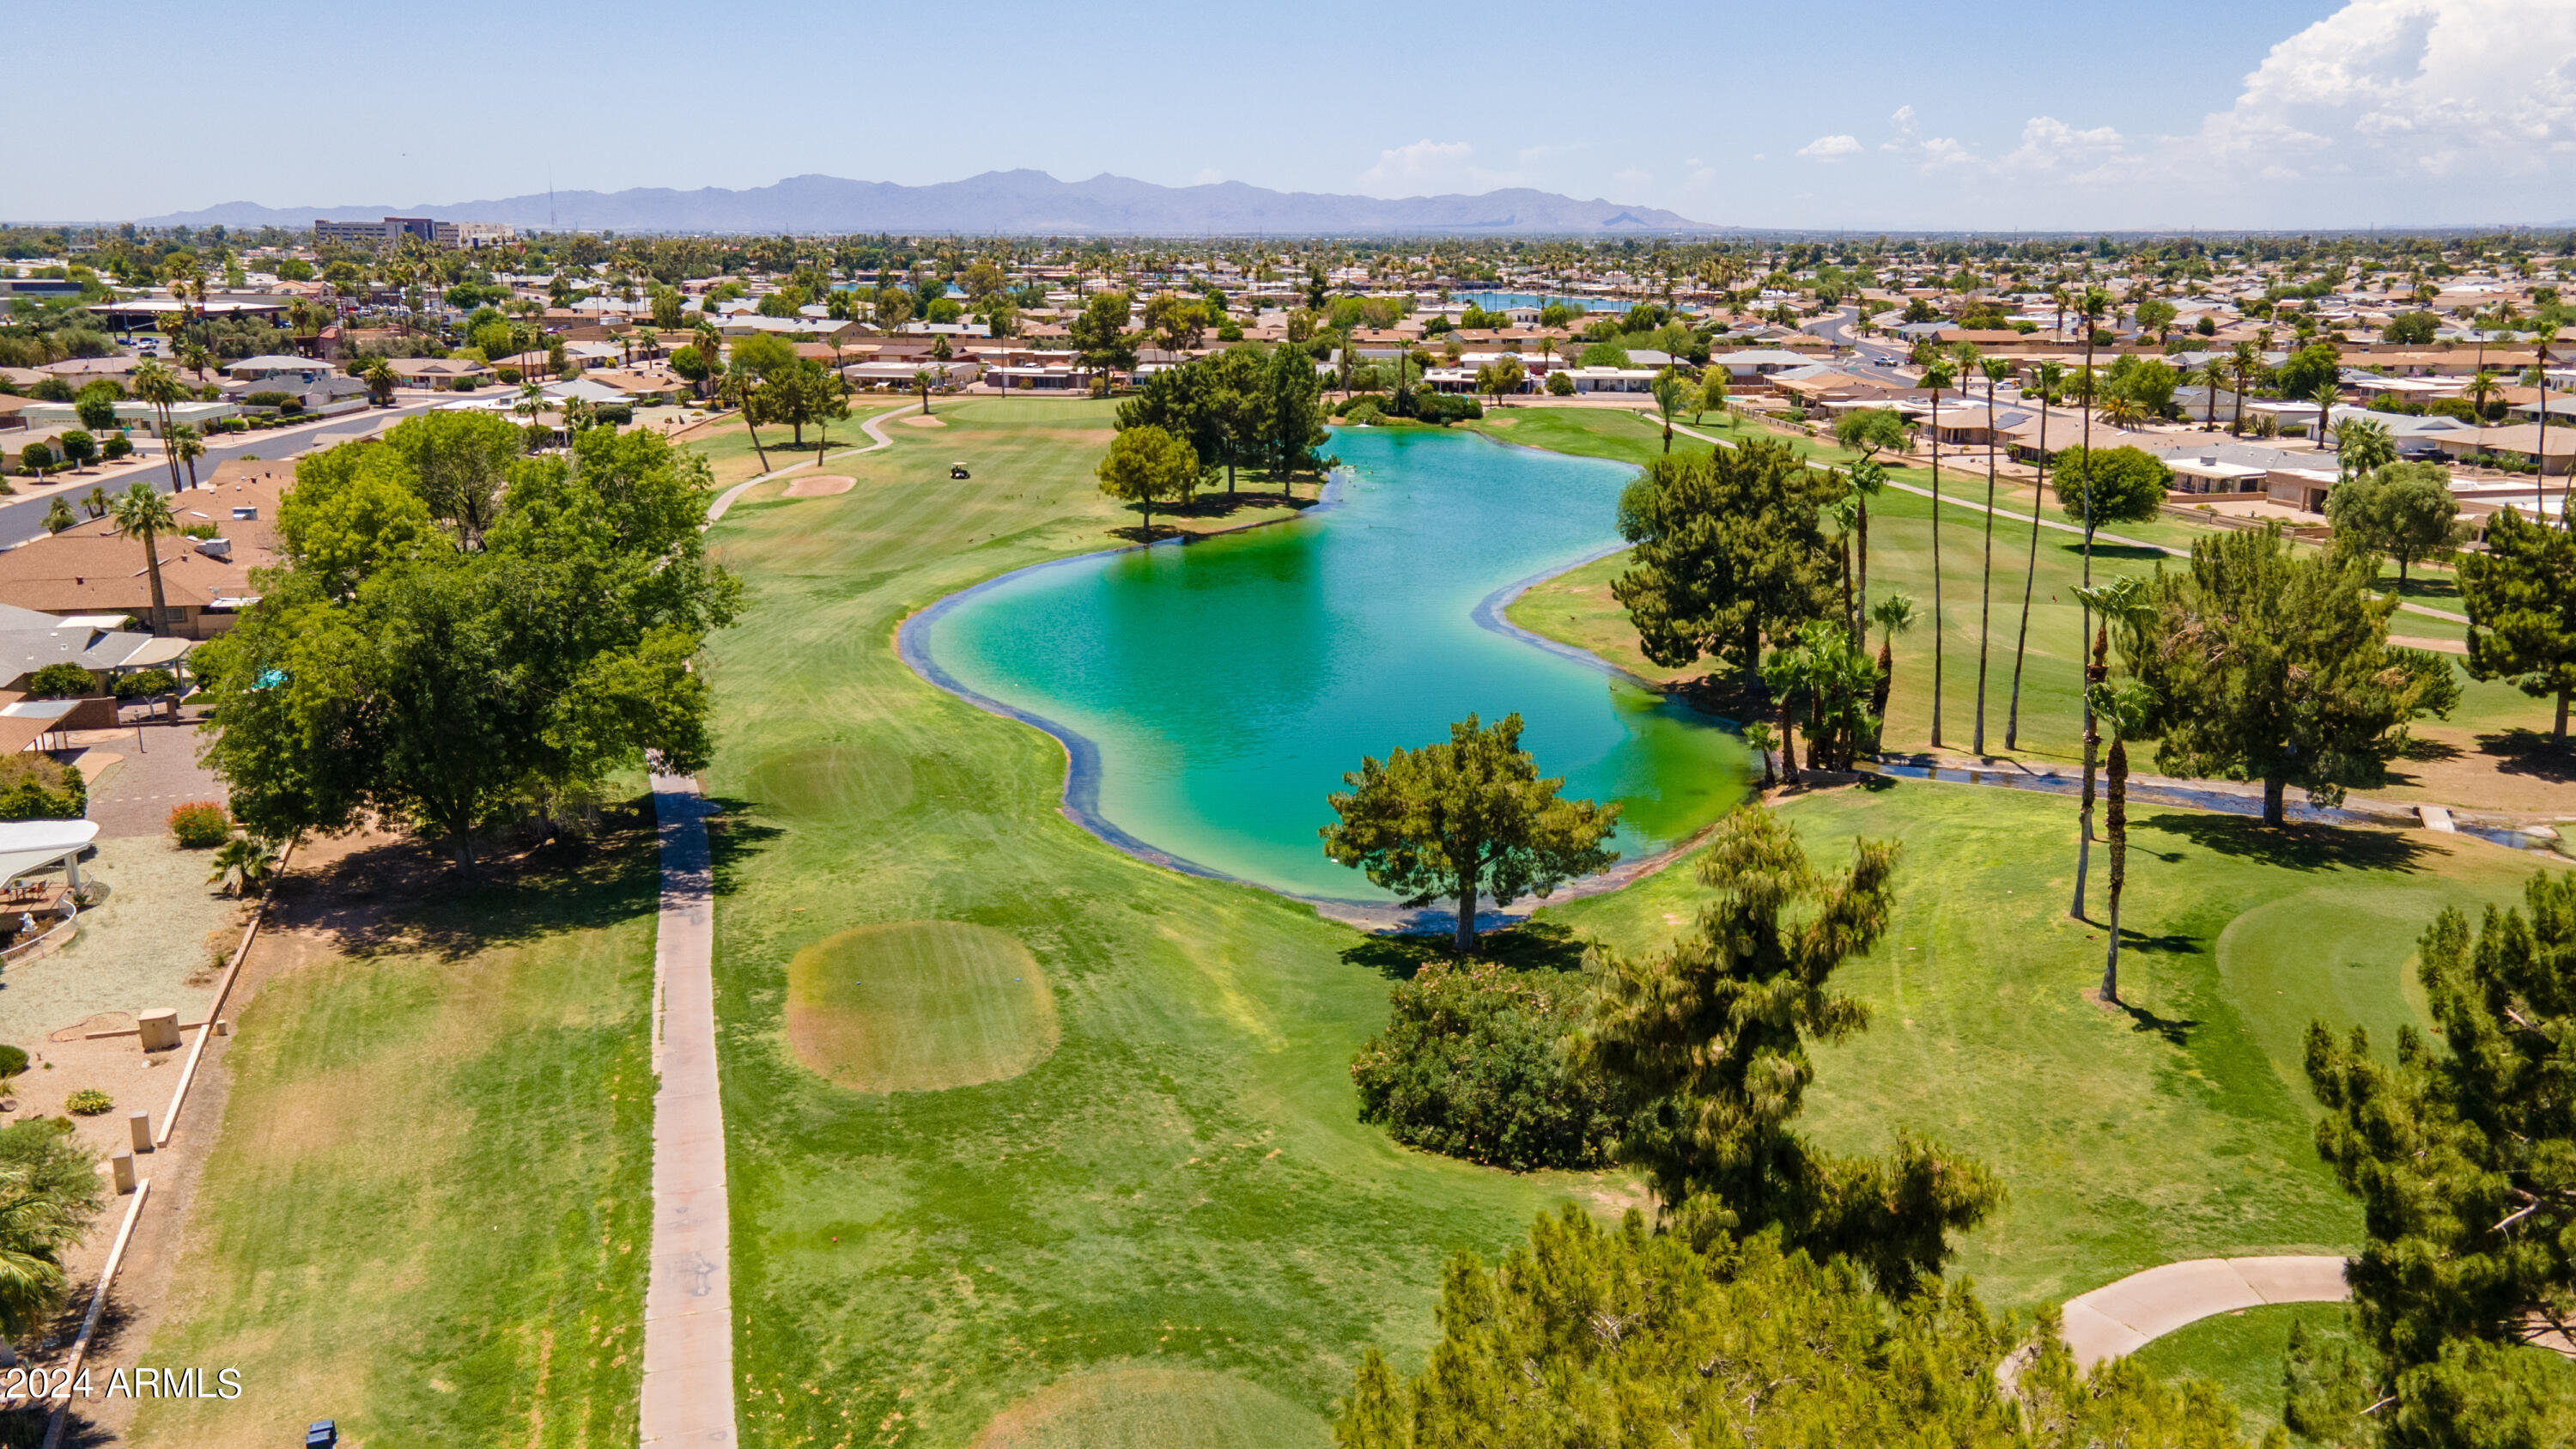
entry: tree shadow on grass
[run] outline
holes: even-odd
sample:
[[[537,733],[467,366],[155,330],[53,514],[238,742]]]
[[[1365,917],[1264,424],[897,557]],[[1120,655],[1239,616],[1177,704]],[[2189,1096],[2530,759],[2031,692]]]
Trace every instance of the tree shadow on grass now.
[[[2455,745],[2409,733],[2398,745],[2397,758],[2411,762],[2438,763],[2454,761],[2463,757],[2464,752]]]
[[[2549,734],[2518,728],[2475,737],[2482,752],[2496,759],[2497,773],[2535,778],[2555,783],[2565,783],[2576,779],[2576,751],[2557,748]]]
[[[478,878],[468,882],[441,848],[409,836],[385,839],[311,870],[299,868],[280,878],[273,890],[272,912],[282,928],[315,931],[330,938],[335,949],[349,956],[420,952],[455,960],[495,947],[520,945],[563,933],[603,928],[657,910],[659,897],[658,837],[649,797],[604,811],[597,830],[585,837],[562,837],[523,848],[490,845],[478,864]]]
[[[2131,1019],[2133,1030],[2157,1035],[2176,1048],[2188,1048],[2193,1035],[2202,1023],[2195,1019],[2179,1019],[2163,1017],[2149,1009],[2124,1000],[2113,1004]]]
[[[734,895],[739,890],[745,868],[762,854],[767,844],[785,833],[778,827],[764,822],[762,805],[740,797],[711,797],[707,825],[713,877],[712,893],[719,898]]]
[[[2097,536],[2091,551],[2094,562],[2117,561],[2148,562],[2173,559],[2173,555],[2163,549],[2151,546],[2109,543]],[[2069,540],[2059,546],[2066,555],[2080,564],[2084,548],[2080,536],[2068,536]]]
[[[2269,828],[2254,818],[2222,813],[2160,813],[2136,821],[2143,828],[2170,832],[2214,853],[2301,870],[2368,870],[2415,871],[2433,848],[2404,832],[2364,827],[2300,824]]]
[[[1571,929],[1553,921],[1528,921],[1480,935],[1474,959],[1524,971],[1574,972],[1581,969],[1591,941],[1577,937]],[[1393,980],[1409,980],[1431,962],[1457,960],[1446,934],[1385,934],[1369,936],[1342,951],[1343,962],[1372,970]]]

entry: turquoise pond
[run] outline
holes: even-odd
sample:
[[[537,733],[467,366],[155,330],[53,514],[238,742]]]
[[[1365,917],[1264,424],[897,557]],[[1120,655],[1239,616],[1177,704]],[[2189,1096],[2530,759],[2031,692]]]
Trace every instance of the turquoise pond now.
[[[1139,853],[1305,897],[1385,901],[1386,894],[1323,856],[1317,831],[1334,817],[1325,799],[1364,756],[1445,739],[1448,723],[1474,710],[1490,720],[1518,710],[1541,771],[1567,778],[1567,794],[1622,802],[1618,848],[1631,858],[1683,840],[1741,797],[1745,754],[1732,735],[1707,717],[1584,661],[1485,624],[1508,589],[1616,547],[1615,498],[1633,471],[1622,465],[1505,446],[1471,434],[1339,429],[1330,447],[1343,461],[1331,504],[1288,522],[1189,543],[1098,554],[1022,571],[945,601],[906,631],[905,653],[937,681],[1041,724],[1065,740],[1075,762],[1067,802],[1077,819]]]

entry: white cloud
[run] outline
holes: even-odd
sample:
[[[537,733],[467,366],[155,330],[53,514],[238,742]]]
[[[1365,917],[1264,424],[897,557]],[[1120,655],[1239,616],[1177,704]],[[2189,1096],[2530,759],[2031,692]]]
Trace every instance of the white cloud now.
[[[2561,0],[2349,0],[2339,12],[2274,45],[2229,110],[2206,116],[2197,134],[2173,140],[2168,158],[2176,170],[2189,163],[2243,174],[2369,172],[2390,176],[2520,174],[2565,168],[2576,151],[2576,8]]]
[[[1481,192],[1522,183],[1512,174],[1492,171],[1474,164],[1474,146],[1466,141],[1438,141],[1427,139],[1382,151],[1378,162],[1358,177],[1359,189],[1366,194],[1390,197],[1408,196],[1440,191]]]
[[[1972,168],[1979,163],[1973,153],[1961,142],[1951,137],[1921,138],[1919,121],[1914,108],[1909,104],[1901,107],[1890,116],[1891,137],[1878,149],[1916,162],[1924,173]]]
[[[2020,146],[1999,159],[1998,166],[2012,172],[2069,175],[2078,180],[2102,179],[2091,173],[2124,155],[2125,143],[2119,132],[2109,126],[2079,130],[2053,116],[2031,117],[2023,127]]]
[[[1798,149],[1794,154],[1803,159],[1830,163],[1861,152],[1863,147],[1856,137],[1846,134],[1833,134],[1819,137],[1805,146]]]

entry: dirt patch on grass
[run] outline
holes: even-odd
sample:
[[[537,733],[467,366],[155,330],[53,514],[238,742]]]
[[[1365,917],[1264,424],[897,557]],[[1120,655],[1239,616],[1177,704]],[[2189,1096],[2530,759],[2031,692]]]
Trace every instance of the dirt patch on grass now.
[[[2389,765],[2391,788],[2370,793],[2393,801],[2438,803],[2472,810],[2509,813],[2518,816],[2554,816],[2576,814],[2576,750],[2557,751],[2546,733],[2520,730],[2482,732],[2454,726],[2418,724],[2410,727],[2407,749]]]
[[[974,1442],[975,1449],[1319,1449],[1331,1439],[1323,1418],[1257,1384],[1209,1371],[1132,1367],[1082,1373],[1058,1381],[1002,1411]]]
[[[915,921],[863,927],[835,934],[798,952],[790,961],[786,1026],[790,1046],[799,1062],[838,1085],[870,1093],[943,1089],[1017,1077],[1053,1053],[1060,1034],[1052,994],[1034,958],[1015,937],[986,927],[948,921]]]
[[[786,499],[829,496],[848,492],[854,487],[855,479],[849,476],[833,475],[802,475],[789,482],[783,494]]]
[[[902,419],[903,425],[920,428],[941,428],[947,426],[946,420],[934,415],[915,415]]]

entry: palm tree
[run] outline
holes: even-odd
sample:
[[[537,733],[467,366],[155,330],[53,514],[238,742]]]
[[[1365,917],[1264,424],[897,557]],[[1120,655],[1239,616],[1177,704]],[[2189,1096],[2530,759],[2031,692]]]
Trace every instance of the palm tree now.
[[[2086,347],[2083,379],[2082,452],[2086,462],[2080,478],[2084,519],[2094,518],[2090,495],[2092,456],[2090,433],[2099,381],[2093,362],[2098,319],[2112,306],[2108,291],[2098,286],[2088,286],[2076,305],[2086,328]],[[2083,896],[2083,859],[2091,838],[2091,808],[2098,742],[2098,733],[2088,696],[2084,705],[2083,802],[2076,895],[2077,915],[2080,919]],[[2089,525],[2083,537],[2080,600],[2091,586],[2092,531]],[[2092,629],[2089,610],[2080,617],[2079,654]]]
[[[1848,410],[1833,423],[1837,443],[1861,454],[1850,470],[1855,495],[1862,501],[1856,520],[1858,606],[1866,610],[1868,590],[1868,499],[1883,490],[1886,471],[1875,459],[1880,450],[1904,446],[1907,441],[1904,420],[1895,410],[1871,408]]]
[[[200,386],[204,384],[207,370],[212,358],[207,348],[193,339],[181,341],[175,350],[176,357],[195,375]]]
[[[1860,622],[1853,590],[1852,539],[1861,505],[1856,492],[1836,500],[1819,510],[1819,521],[1833,526],[1839,559],[1844,626],[1856,636],[1860,633]]]
[[[716,376],[719,370],[721,339],[714,325],[701,314],[692,331],[693,343],[706,370],[706,378],[701,379],[698,389],[703,398],[708,381]]]
[[[915,371],[912,380],[919,397],[922,416],[929,416],[931,411],[929,395],[932,378],[930,371],[925,368]]]
[[[2075,591],[2083,608],[2091,637],[2085,671],[2085,752],[2079,811],[2080,831],[2072,916],[2083,920],[2096,789],[2099,720],[2092,706],[2094,689],[2109,679],[2110,628],[2116,620],[2126,628],[2140,622],[2147,614],[2149,587],[2144,579],[2133,576],[2114,579],[2099,588],[2080,586]]]
[[[157,417],[157,430],[164,443],[165,462],[169,469],[173,492],[179,488],[178,460],[170,444],[172,427],[171,406],[188,399],[189,391],[172,370],[155,359],[140,364],[133,373],[130,386],[136,398],[154,407]]]
[[[1681,409],[1684,399],[1684,388],[1668,365],[1652,384],[1652,396],[1662,420],[1662,450],[1668,455],[1671,447],[1673,418]]]
[[[2143,425],[2147,416],[2143,408],[2131,397],[2125,394],[2115,393],[2105,403],[2102,410],[2104,421],[2116,429],[2131,430]]]
[[[2126,792],[2129,770],[2127,746],[2130,741],[2150,738],[2156,731],[2157,698],[2141,680],[2095,683],[2088,692],[2095,716],[2110,726],[2111,738],[2107,767],[2106,816],[2109,853],[2109,902],[2106,962],[2100,997],[2107,1003],[2118,1003],[2118,969],[2120,945],[2120,916],[2126,876]]]
[[[1882,646],[1878,661],[1878,679],[1873,691],[1872,712],[1883,720],[1892,690],[1892,648],[1894,638],[1910,630],[1918,619],[1911,597],[1896,592],[1879,601],[1870,611],[1870,617],[1882,630]]]
[[[270,873],[271,862],[268,850],[260,842],[245,836],[234,836],[221,846],[211,860],[212,870],[207,883],[220,885],[225,894],[237,896],[259,894]]]
[[[1998,462],[1996,437],[1995,398],[1997,384],[2014,371],[2011,363],[2000,358],[1983,361],[1988,412],[1988,475],[1980,595],[1980,630],[1973,739],[1973,751],[1982,758],[1986,753],[1986,694],[1991,614],[1991,583]]]
[[[739,361],[726,368],[718,386],[718,399],[724,404],[738,409],[761,462],[761,469],[764,474],[771,471],[764,448],[757,434],[757,425],[761,418],[761,386]]]
[[[2005,741],[2007,751],[2017,749],[2018,703],[2022,680],[2029,621],[2034,601],[2037,544],[2041,530],[2041,512],[2046,490],[2046,470],[2050,457],[2047,447],[2049,408],[2055,401],[2067,375],[2062,363],[2044,362],[2035,367],[2033,379],[2042,401],[2038,447],[2039,459],[2035,481],[2030,541],[2025,573],[2025,594],[2017,636],[2015,662]]]
[[[172,457],[185,465],[189,489],[198,487],[196,461],[205,455],[206,447],[197,430],[191,425],[180,423],[171,426],[166,445]]]
[[[2544,324],[2538,328],[2535,340],[2535,375],[2539,390],[2538,407],[2538,437],[2535,453],[2538,461],[2535,470],[2535,521],[2544,517],[2545,495],[2542,485],[2546,475],[2546,435],[2549,418],[2547,384],[2549,351],[2558,330],[2555,324]],[[2562,489],[2562,527],[2576,526],[2576,521],[2566,517],[2566,489]]]
[[[0,1168],[0,1342],[19,1343],[38,1332],[62,1304],[68,1283],[60,1261],[63,1250],[83,1239],[101,1197],[92,1154],[71,1138],[61,1138],[31,1159]]]
[[[2252,375],[2261,362],[2261,353],[2254,343],[2241,340],[2232,345],[2229,361],[2229,368],[2235,382],[2233,412],[2230,431],[2231,436],[2241,436],[2244,401]]]
[[[2345,477],[2363,476],[2396,461],[2396,451],[2386,424],[2369,417],[2349,418],[2335,430],[2340,474]]]
[[[2205,391],[2204,431],[2215,431],[2214,414],[2216,392],[2225,384],[2227,373],[2224,361],[2213,357],[2204,363],[2199,370],[2199,377]]]
[[[2480,367],[2465,389],[2465,396],[2476,413],[2481,428],[2485,427],[2487,410],[2496,401],[2500,390],[2497,378],[2491,370]]]
[[[154,490],[147,482],[137,478],[128,489],[114,498],[107,508],[118,537],[139,538],[145,547],[153,612],[152,627],[156,633],[167,627],[167,611],[156,541],[158,533],[177,533],[177,525],[167,496]]]
[[[1938,469],[1938,409],[1942,390],[1949,386],[1955,377],[1947,360],[1935,359],[1924,371],[1923,382],[1931,391],[1930,436],[1932,569],[1934,592],[1932,619],[1934,654],[1933,688],[1931,700],[1930,745],[1936,749],[1942,747],[1943,623],[1943,596],[1940,551],[1940,499]]]
[[[1762,762],[1763,776],[1761,789],[1768,791],[1775,785],[1777,777],[1774,766],[1774,752],[1779,746],[1779,734],[1768,722],[1755,721],[1742,726],[1740,737],[1746,746],[1755,750]]]

